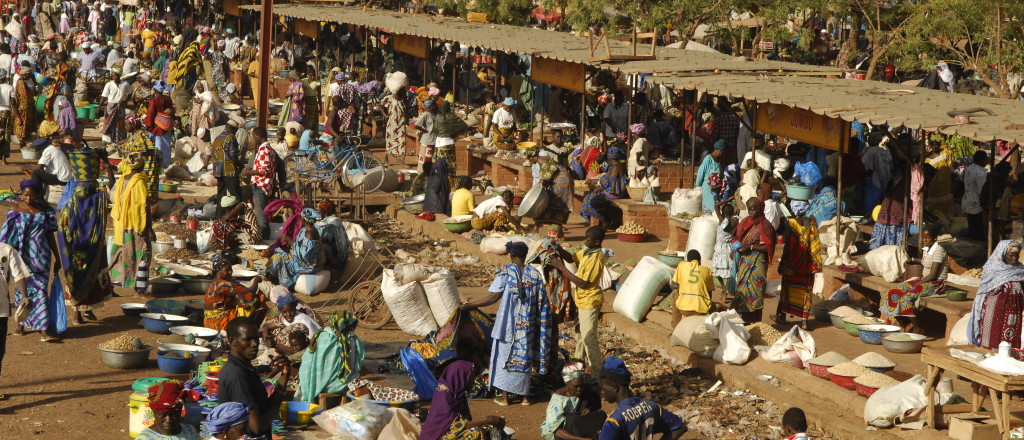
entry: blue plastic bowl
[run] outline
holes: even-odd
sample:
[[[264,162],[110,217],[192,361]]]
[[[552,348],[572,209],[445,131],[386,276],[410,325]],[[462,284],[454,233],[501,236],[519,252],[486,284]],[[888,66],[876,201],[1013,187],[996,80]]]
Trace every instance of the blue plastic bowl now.
[[[893,333],[897,333],[901,331],[901,328],[897,326],[877,324],[856,325],[859,334],[858,335],[864,343],[875,345],[881,345],[883,336]]]
[[[895,366],[890,366],[892,367],[864,367],[870,370],[879,373],[883,373],[883,374],[891,371],[894,370]]]
[[[170,353],[174,353],[180,356],[184,356],[185,351],[173,350],[163,351],[158,352],[157,359],[159,369],[165,373],[174,374],[189,374],[195,365],[196,357],[183,358],[185,357],[167,357],[166,354]]]
[[[188,324],[188,318],[171,314],[151,313],[144,313],[141,315],[143,325],[146,330],[153,333],[162,334],[171,334],[169,328]]]
[[[319,405],[301,401],[289,401],[281,403],[280,414],[282,421],[289,425],[304,425],[312,422],[311,418],[321,413],[322,409]]]
[[[154,299],[146,302],[146,307],[150,313],[160,313],[176,315],[184,315],[186,305],[184,302],[170,299]]]

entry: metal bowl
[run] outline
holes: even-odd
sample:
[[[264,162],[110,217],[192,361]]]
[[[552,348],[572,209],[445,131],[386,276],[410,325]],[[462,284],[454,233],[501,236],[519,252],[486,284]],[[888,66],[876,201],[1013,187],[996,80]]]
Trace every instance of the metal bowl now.
[[[111,368],[120,369],[132,369],[145,367],[152,347],[146,349],[129,351],[118,351],[105,349],[98,347],[103,363]]]
[[[535,218],[544,212],[547,207],[549,195],[542,186],[538,185],[527,192],[518,208],[518,215],[522,217]]]
[[[923,335],[911,333],[891,333],[882,337],[882,344],[886,350],[895,353],[919,353],[923,347],[924,342],[927,337]]]
[[[194,278],[181,281],[186,294],[197,295],[205,294],[212,283],[212,279]]]
[[[424,205],[425,199],[425,194],[420,194],[404,199],[401,203],[404,209],[409,212],[415,214],[422,213]]]

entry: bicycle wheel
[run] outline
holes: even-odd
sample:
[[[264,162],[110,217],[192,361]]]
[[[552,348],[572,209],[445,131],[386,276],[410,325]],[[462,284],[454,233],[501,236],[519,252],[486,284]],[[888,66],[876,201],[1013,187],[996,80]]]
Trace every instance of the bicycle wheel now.
[[[383,299],[382,289],[380,281],[364,281],[355,286],[350,292],[349,301],[349,308],[357,319],[360,327],[371,329],[380,329],[386,325],[391,321],[392,317],[391,311]]]
[[[369,152],[361,151],[355,152],[345,159],[342,164],[342,179],[347,187],[354,188],[362,184],[363,191],[367,193],[377,191],[383,185],[386,168],[383,163]]]

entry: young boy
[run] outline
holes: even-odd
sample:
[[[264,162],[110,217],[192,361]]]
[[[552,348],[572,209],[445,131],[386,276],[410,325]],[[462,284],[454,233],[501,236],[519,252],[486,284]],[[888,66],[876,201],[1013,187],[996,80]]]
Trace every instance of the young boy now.
[[[301,362],[301,358],[309,344],[308,338],[306,332],[302,330],[298,330],[289,334],[289,344],[291,347],[295,347],[296,351],[292,355],[288,356],[289,361],[297,365]]]
[[[805,414],[800,408],[792,407],[787,410],[783,415],[782,422],[785,440],[810,440],[806,433],[808,428]]]
[[[602,397],[607,401],[616,405],[614,410],[605,422],[599,437],[600,440],[663,439],[679,439],[687,430],[680,417],[664,409],[656,403],[636,397],[630,389],[631,375],[621,358],[610,356],[604,362],[600,383]]]
[[[605,266],[605,257],[602,246],[605,235],[604,227],[593,226],[587,229],[585,236],[584,249],[577,252],[572,258],[577,267],[576,273],[570,272],[560,260],[554,260],[553,265],[562,272],[565,277],[576,286],[573,297],[578,309],[579,319],[577,329],[575,358],[586,360],[594,376],[599,376],[603,356],[598,339],[598,331],[597,327],[603,302],[603,293],[598,284]],[[567,258],[568,253],[562,257]]]
[[[673,329],[683,316],[689,316],[706,314],[711,311],[712,305],[710,293],[714,290],[715,286],[711,270],[701,265],[701,256],[698,250],[692,249],[686,253],[686,261],[679,263],[672,279],[673,285],[676,289],[673,302],[675,304],[672,323]]]

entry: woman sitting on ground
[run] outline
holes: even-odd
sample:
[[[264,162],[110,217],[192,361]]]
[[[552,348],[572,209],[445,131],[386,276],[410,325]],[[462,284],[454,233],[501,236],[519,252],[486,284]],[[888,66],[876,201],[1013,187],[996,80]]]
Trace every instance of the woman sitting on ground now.
[[[1020,262],[1021,242],[1003,239],[997,246],[983,267],[981,281],[973,305],[967,333],[968,341],[973,345],[995,350],[1002,341],[1010,342],[1012,348],[1024,348],[1021,337],[1024,314],[1024,266]]]
[[[511,190],[504,190],[500,195],[491,198],[481,203],[474,208],[471,224],[475,230],[486,231],[502,231],[510,229],[522,230],[519,223],[520,219],[511,213],[511,208],[513,205],[514,195]]]
[[[186,393],[181,382],[176,380],[166,380],[151,386],[148,390],[148,397],[149,407],[154,416],[153,424],[142,432],[135,438],[141,440],[199,440],[199,433],[194,426],[183,423],[182,411],[184,398]]]
[[[214,280],[205,296],[204,327],[219,330],[225,330],[230,321],[239,316],[249,316],[258,324],[266,317],[267,309],[263,295],[232,280],[232,267],[239,259],[231,252],[222,252],[211,256],[211,262],[214,273]],[[262,280],[258,275],[253,279],[253,286],[258,286]]]
[[[600,431],[607,416],[605,412],[601,410],[601,399],[596,384],[588,380],[589,376],[585,371],[583,363],[579,361],[571,361],[562,368],[562,377],[565,385],[557,390],[551,395],[544,422],[540,425],[541,435],[544,440],[586,440],[594,438]]]
[[[278,238],[286,244],[290,244],[290,250],[286,252],[279,248],[275,250],[275,254],[271,256],[267,268],[267,274],[275,279],[277,283],[290,289],[294,288],[299,275],[315,273],[323,269],[324,253],[319,234],[314,224],[315,221],[320,220],[320,214],[309,208],[304,208],[301,213],[303,225],[294,241],[283,234]]]
[[[305,332],[308,339],[312,339],[313,335],[320,329],[320,325],[310,316],[298,311],[297,307],[300,301],[290,294],[277,298],[276,303],[279,313],[277,317],[266,324],[263,328],[263,340],[267,345],[276,349],[283,355],[290,355],[304,348],[295,346],[290,341],[292,333],[298,331]]]
[[[249,244],[262,244],[262,238],[256,216],[251,207],[246,203],[238,203],[237,197],[226,195],[220,199],[220,206],[228,211],[222,218],[214,220],[212,224],[214,244],[215,248],[222,250],[236,250],[239,244],[236,234],[240,233],[246,237]]]
[[[625,156],[620,149],[610,149],[608,155],[610,166],[609,171],[600,177],[596,186],[591,185],[590,192],[583,200],[580,215],[588,223],[595,221],[606,228],[614,224],[616,209],[610,201],[622,198],[626,195],[628,182],[624,166],[621,161]]]
[[[336,270],[343,270],[348,259],[350,242],[343,223],[336,215],[336,206],[333,201],[325,199],[318,204],[317,208],[321,218],[315,222],[315,226],[319,234],[324,251],[326,267]]]
[[[920,333],[921,329],[916,318],[917,307],[920,298],[934,295],[943,291],[948,270],[948,264],[946,251],[936,240],[941,230],[937,224],[927,224],[922,232],[921,238],[925,254],[921,262],[923,266],[923,272],[920,278],[912,278],[901,283],[890,290],[880,300],[879,309],[887,324],[900,325],[904,331]],[[897,317],[907,317],[910,325],[897,321]]]
[[[475,208],[475,199],[473,193],[469,190],[473,187],[473,182],[471,178],[467,176],[461,176],[457,178],[457,188],[452,195],[451,202],[452,202],[451,215],[453,217],[463,216],[472,214]]]
[[[466,393],[479,371],[479,366],[486,362],[478,357],[486,350],[466,340],[460,340],[457,345],[458,357],[447,364],[439,367],[442,371],[425,421],[418,440],[483,440],[490,437],[485,434],[488,427],[503,427],[505,423],[504,418],[492,415],[473,420],[470,412]]]

